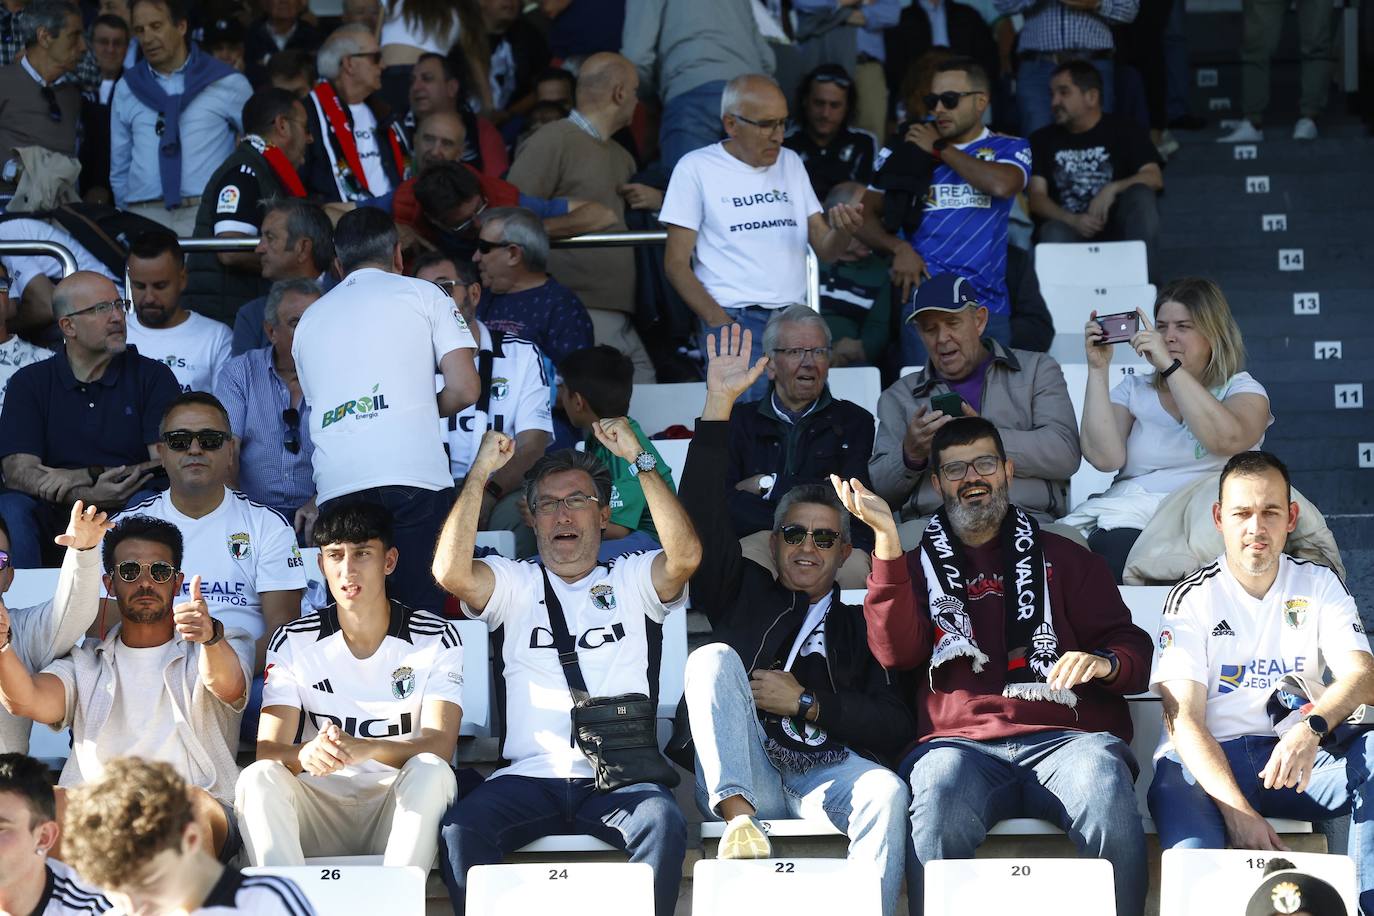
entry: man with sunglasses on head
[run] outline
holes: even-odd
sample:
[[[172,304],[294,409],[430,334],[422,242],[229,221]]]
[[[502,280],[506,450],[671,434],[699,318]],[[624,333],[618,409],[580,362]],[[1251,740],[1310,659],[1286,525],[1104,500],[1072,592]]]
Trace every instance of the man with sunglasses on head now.
[[[171,484],[169,490],[132,506],[116,520],[135,515],[163,520],[175,525],[182,534],[186,565],[200,573],[202,595],[218,620],[256,640],[252,698],[244,713],[246,735],[254,735],[267,642],[274,630],[299,616],[301,596],[306,586],[304,565],[292,526],[282,514],[255,502],[229,486],[235,467],[236,445],[225,408],[213,395],[195,391],[176,398],[163,414],[158,452]]]
[[[1114,869],[1117,915],[1142,916],[1148,880],[1145,841],[1133,783],[1137,766],[1129,746],[1133,731],[1125,697],[1145,690],[1151,662],[1151,637],[1134,625],[1105,560],[1069,540],[1041,529],[1032,516],[1009,500],[1009,483],[1015,471],[996,426],[982,418],[965,416],[942,425],[931,445],[931,487],[943,501],[914,552],[905,553],[889,504],[857,480],[832,482],[848,510],[875,530],[876,540],[864,609],[872,654],[884,666],[913,673],[910,697],[920,724],[919,743],[909,750],[898,771],[908,780],[912,798],[907,874],[908,900],[917,916],[923,899],[923,864],[936,859],[971,858],[998,821],[1022,816],[1050,820],[1071,836],[1081,855],[1107,859]]]
[[[241,847],[233,812],[238,732],[252,666],[252,641],[245,631],[229,628],[210,614],[198,574],[192,578],[186,600],[177,601],[183,590],[182,537],[174,524],[144,516],[126,516],[106,535],[102,548],[105,587],[117,603],[121,619],[100,640],[90,639],[34,675],[14,652],[0,648],[0,702],[11,714],[72,731],[72,751],[59,778],[59,811],[63,790],[102,778],[107,763],[121,756],[168,762],[190,786],[194,819],[212,842],[211,852],[227,863]],[[0,647],[9,642],[10,620],[0,617]]]
[[[0,453],[7,490],[0,494],[0,510],[10,530],[13,564],[19,568],[43,567],[42,546],[62,528],[74,499],[107,511],[119,511],[151,481],[151,471],[159,465],[156,448],[163,409],[180,393],[176,378],[166,365],[138,354],[126,341],[126,314],[131,304],[120,297],[112,280],[93,272],[79,271],[57,284],[52,304],[65,344],[55,357],[22,368],[10,379],[0,420]]]
[[[878,144],[873,134],[852,125],[856,112],[857,94],[854,80],[842,66],[831,62],[817,67],[804,77],[797,91],[798,122],[789,129],[783,146],[799,154],[805,166],[818,199],[824,200],[834,186],[844,182],[869,182]]]
[[[707,397],[691,446],[679,494],[707,550],[691,583],[694,601],[712,619],[712,643],[694,651],[687,661],[684,692],[670,749],[676,761],[696,773],[698,805],[707,819],[727,821],[717,854],[722,858],[767,858],[771,847],[759,819],[822,816],[850,838],[850,859],[871,864],[880,876],[884,916],[896,911],[903,874],[908,797],[901,780],[882,764],[914,740],[916,724],[896,679],[876,663],[867,645],[862,609],[842,602],[835,575],[850,553],[850,518],[828,482],[793,487],[777,504],[768,541],[773,570],[741,554],[722,495],[727,482],[727,444],[734,405],[764,368],[763,359],[750,366],[748,331],[728,327],[708,346]]]
[[[0,69],[0,156],[10,157],[0,169],[0,196],[11,197],[17,186],[20,163],[15,150],[24,147],[40,147],[74,160],[77,154],[77,137],[82,105],[80,86],[73,80],[60,81],[75,70],[85,53],[86,47],[80,9],[70,0],[30,0],[18,20],[24,49],[19,59]]]
[[[1025,139],[991,133],[982,122],[990,100],[990,80],[983,67],[971,58],[954,57],[937,66],[930,93],[924,100],[931,113],[930,121],[909,125],[900,142],[879,152],[872,181],[864,199],[865,221],[859,235],[872,249],[892,256],[891,277],[907,303],[914,288],[930,277],[951,272],[968,278],[989,315],[988,335],[1006,346],[1011,342],[1010,303],[1006,280],[1008,218],[1015,199],[1029,181],[1031,162],[1030,146]],[[905,365],[920,360],[920,340],[903,338]]]
[[[668,230],[664,268],[674,288],[701,322],[703,334],[736,321],[752,331],[756,359],[761,353],[763,331],[773,311],[806,300],[806,252],[809,244],[821,261],[836,260],[848,247],[852,233],[862,225],[862,206],[840,203],[824,214],[799,156],[783,146],[788,111],[786,98],[775,81],[758,73],[732,78],[721,99],[721,117],[727,140],[687,153],[674,169],[659,217]],[[750,399],[761,397],[767,385],[762,375],[747,394]]]

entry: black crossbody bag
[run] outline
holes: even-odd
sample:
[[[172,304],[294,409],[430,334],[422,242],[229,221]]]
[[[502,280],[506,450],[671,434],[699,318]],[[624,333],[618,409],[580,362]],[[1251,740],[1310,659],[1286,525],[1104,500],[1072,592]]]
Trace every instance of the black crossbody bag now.
[[[593,767],[596,787],[599,792],[609,792],[624,786],[641,783],[656,783],[672,789],[679,783],[680,775],[659,751],[656,729],[656,704],[644,693],[631,693],[610,697],[591,697],[578,662],[576,644],[569,631],[560,602],[553,589],[547,571],[540,568],[544,581],[545,603],[555,646],[574,704],[571,714],[572,734],[577,746]]]

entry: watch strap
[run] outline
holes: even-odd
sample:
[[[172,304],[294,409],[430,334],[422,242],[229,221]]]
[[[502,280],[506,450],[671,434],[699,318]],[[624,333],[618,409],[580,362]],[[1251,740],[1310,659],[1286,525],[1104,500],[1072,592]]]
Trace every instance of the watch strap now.
[[[213,636],[203,644],[207,647],[213,646],[224,639],[224,627],[223,622],[216,618],[212,618],[212,626]]]
[[[1175,358],[1170,366],[1161,373],[1161,379],[1166,379],[1175,372],[1182,367],[1181,361]]]

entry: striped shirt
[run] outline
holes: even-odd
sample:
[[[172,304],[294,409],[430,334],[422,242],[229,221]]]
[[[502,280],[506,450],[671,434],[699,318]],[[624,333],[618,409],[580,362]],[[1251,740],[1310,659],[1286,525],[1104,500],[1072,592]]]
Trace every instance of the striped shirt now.
[[[1078,10],[1064,5],[1057,0],[995,0],[996,9],[1005,16],[1023,12],[1026,19],[1019,35],[1019,49],[1023,52],[1044,52],[1113,50],[1114,42],[1111,27],[1113,23],[1122,24],[1133,22],[1138,12],[1140,0],[1102,0],[1098,12]]]
[[[45,863],[47,875],[43,895],[33,912],[34,916],[96,916],[113,910],[111,902],[99,891],[83,883],[74,870],[62,862],[49,858]]]
[[[292,880],[276,875],[245,875],[229,866],[213,887],[202,905],[191,912],[188,916],[227,916],[231,914],[251,914],[255,916],[315,916],[316,911],[307,898]]]
[[[241,442],[239,487],[250,499],[274,509],[289,518],[315,494],[311,459],[314,451],[309,432],[309,408],[303,401],[299,407],[300,421],[296,431],[300,442],[300,450],[293,455],[284,445],[290,431],[282,415],[291,406],[290,391],[272,365],[273,349],[270,345],[231,358],[224,364],[214,387],[214,393],[225,406],[233,433]]]

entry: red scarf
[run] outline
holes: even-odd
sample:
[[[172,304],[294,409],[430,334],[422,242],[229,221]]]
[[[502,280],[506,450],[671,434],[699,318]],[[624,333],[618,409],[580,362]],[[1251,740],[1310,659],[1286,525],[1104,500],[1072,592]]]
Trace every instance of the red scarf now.
[[[332,85],[327,81],[321,80],[311,91],[319,102],[347,166],[359,187],[371,194],[360,159],[355,139],[345,111]],[[390,125],[386,131],[399,181],[405,179],[406,161],[394,125]]]
[[[280,183],[284,186],[290,196],[297,198],[303,198],[307,195],[304,186],[295,168],[280,148],[273,145],[268,144],[258,150],[267,162]]]

